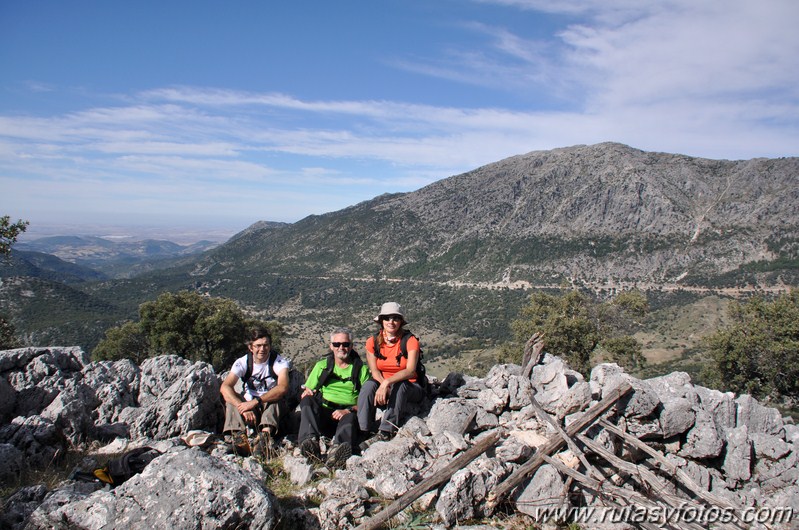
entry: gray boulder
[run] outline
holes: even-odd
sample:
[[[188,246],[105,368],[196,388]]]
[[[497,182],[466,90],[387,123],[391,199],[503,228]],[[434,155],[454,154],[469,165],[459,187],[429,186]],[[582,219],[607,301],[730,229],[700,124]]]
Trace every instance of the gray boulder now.
[[[100,403],[93,389],[75,379],[68,379],[53,400],[41,413],[41,417],[51,420],[55,425],[70,441],[74,445],[78,446],[95,438],[94,419],[94,411]]]
[[[508,391],[509,399],[508,408],[511,410],[520,410],[531,404],[531,397],[534,391],[532,383],[529,379],[522,376],[512,375],[508,381]]]
[[[41,484],[21,488],[6,499],[2,510],[0,510],[0,528],[9,529],[22,528],[27,522],[34,511],[41,505],[48,493],[47,487]]]
[[[667,438],[684,433],[690,429],[694,424],[696,420],[696,415],[689,400],[681,397],[669,397],[661,403],[662,409],[658,416],[660,426],[663,438]]]
[[[50,420],[36,415],[25,418],[16,416],[10,423],[0,427],[0,443],[10,444],[17,448],[24,456],[26,465],[35,468],[44,468],[56,461],[58,457],[66,451],[67,441],[61,430]]]
[[[68,380],[79,378],[81,370],[89,361],[89,356],[79,348],[37,348],[32,347],[12,350],[0,351],[0,373],[14,390],[15,394],[13,400],[14,408],[6,412],[6,416],[22,416],[26,417],[40,414],[56,397]]]
[[[737,412],[736,425],[747,425],[750,434],[755,433],[764,433],[784,437],[783,421],[781,415],[777,409],[765,407],[751,396],[746,394],[740,396],[735,400],[737,405]]]
[[[165,356],[146,360],[142,365],[141,391],[139,401],[144,406],[134,409],[129,408],[118,418],[129,423],[131,437],[162,439],[183,435],[193,430],[202,430],[215,431],[224,412],[220,398],[220,381],[210,365],[201,362],[193,363],[174,356]],[[163,379],[158,379],[157,373],[163,373]]]
[[[778,460],[789,454],[793,448],[793,444],[787,443],[778,437],[763,433],[757,432],[750,434],[750,438],[754,447],[755,456],[759,459],[768,459],[774,461]]]
[[[510,468],[497,459],[487,458],[485,455],[471,462],[467,467],[455,473],[441,491],[435,506],[436,513],[445,525],[450,526],[458,522],[481,517],[488,515],[486,508],[486,502],[489,494],[510,472]]]
[[[543,464],[535,473],[532,479],[514,500],[517,511],[532,516],[537,516],[537,511],[543,508],[555,508],[561,505],[564,500],[564,490],[565,482],[562,476],[554,467],[549,464]]]
[[[0,462],[2,462],[2,466],[0,466],[0,485],[12,484],[19,479],[25,467],[24,459],[25,455],[13,445],[8,443],[0,443]]]
[[[84,383],[94,389],[96,398],[99,404],[95,410],[97,425],[109,425],[118,422],[120,414],[126,407],[139,407],[138,399],[139,391],[140,368],[130,360],[94,362],[84,368],[82,374]]]
[[[592,369],[590,377],[592,385],[596,385],[599,391],[598,399],[604,397],[625,382],[629,383],[633,390],[620,400],[617,405],[625,417],[642,418],[651,416],[656,410],[660,402],[658,395],[647,382],[636,379],[624,372],[623,368],[614,363],[604,363],[596,366]]]
[[[462,398],[446,398],[435,402],[431,409],[427,420],[427,424],[432,434],[437,435],[447,431],[463,435],[468,432],[473,428],[475,418],[477,414],[477,406]]]
[[[536,391],[535,398],[544,410],[561,418],[583,409],[591,400],[592,395],[590,386],[579,372],[569,369],[561,359],[545,355],[543,364],[536,365],[533,369],[531,376],[532,384]]]
[[[748,431],[747,426],[743,425],[733,429],[726,430],[726,444],[722,468],[728,480],[732,482],[731,486],[735,486],[738,482],[750,480],[753,459],[752,456],[752,444],[748,435]]]
[[[735,401],[735,395],[731,392],[724,392],[695,385],[694,390],[699,400],[699,406],[712,415],[715,422],[718,427],[724,429],[736,428],[737,405]]]
[[[682,456],[694,459],[699,459],[714,458],[719,456],[724,446],[724,440],[718,429],[712,416],[703,410],[699,410],[696,415],[696,420],[694,425],[688,433],[686,441],[681,448],[679,454]]]
[[[13,416],[14,411],[16,407],[16,391],[11,385],[5,377],[0,375],[0,424],[8,422]]]
[[[101,490],[65,503],[57,508],[49,511],[40,507],[32,516],[27,528],[31,530],[58,528],[124,528],[150,530],[154,528],[187,529],[245,528],[270,529],[277,525],[278,515],[274,497],[262,484],[236,464],[212,457],[195,447],[167,453],[155,459],[139,474],[112,490]]]

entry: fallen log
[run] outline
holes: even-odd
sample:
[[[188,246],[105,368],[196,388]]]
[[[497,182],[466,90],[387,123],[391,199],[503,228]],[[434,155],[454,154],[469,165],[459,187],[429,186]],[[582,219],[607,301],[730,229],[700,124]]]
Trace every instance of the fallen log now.
[[[498,429],[477,439],[476,443],[456,458],[445,467],[426,478],[411,488],[399,498],[358,526],[355,530],[374,530],[404,509],[423,494],[437,487],[450,479],[453,474],[463,468],[469,463],[495,445],[501,436]]]
[[[494,490],[490,493],[486,503],[488,513],[492,512],[508,493],[545,462],[543,456],[548,456],[563,447],[566,443],[561,435],[557,434],[548,440],[548,442],[538,449],[531,459],[523,464]],[[566,432],[569,437],[573,436],[595,422],[602,414],[633,388],[627,381],[612,390],[599,402],[593,406],[577,420],[567,427]]]

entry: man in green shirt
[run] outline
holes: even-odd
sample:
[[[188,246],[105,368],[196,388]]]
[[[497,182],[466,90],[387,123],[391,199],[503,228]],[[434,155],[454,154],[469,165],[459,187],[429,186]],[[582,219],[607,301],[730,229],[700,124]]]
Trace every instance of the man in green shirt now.
[[[307,378],[300,402],[301,420],[298,439],[301,453],[305,458],[321,460],[319,440],[320,435],[333,436],[333,443],[327,454],[327,466],[333,468],[342,467],[353,451],[358,440],[357,401],[361,385],[369,378],[368,365],[364,364],[353,348],[352,332],[344,327],[332,331],[330,339],[330,352],[315,364]]]

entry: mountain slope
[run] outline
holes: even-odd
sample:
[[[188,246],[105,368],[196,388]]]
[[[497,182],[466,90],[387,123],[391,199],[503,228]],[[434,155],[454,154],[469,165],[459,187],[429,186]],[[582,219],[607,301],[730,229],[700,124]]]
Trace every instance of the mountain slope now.
[[[106,279],[105,275],[93,269],[63,260],[51,254],[29,251],[20,251],[12,249],[10,255],[3,258],[0,268],[0,277],[25,276],[34,277],[69,284]]]
[[[412,193],[385,195],[337,212],[307,218],[291,225],[250,231],[246,240],[231,242],[199,261],[202,267],[225,266],[286,274],[326,275],[501,282],[524,281],[535,283],[573,279],[593,283],[614,279],[632,282],[677,282],[705,285],[752,262],[788,260],[787,281],[793,281],[799,229],[799,159],[718,161],[658,153],[648,153],[617,144],[610,143],[529,153],[491,164],[465,174],[444,179]],[[725,280],[730,284],[751,281],[751,276],[744,271]],[[776,281],[776,273],[756,281]]]
[[[117,241],[94,236],[50,236],[16,244],[15,249],[21,251],[32,251],[51,254],[63,260],[94,269],[110,277],[128,277],[147,271],[174,266],[184,257],[201,253],[218,245],[209,241],[200,241],[191,245],[181,245],[168,241],[151,239],[128,241]]]

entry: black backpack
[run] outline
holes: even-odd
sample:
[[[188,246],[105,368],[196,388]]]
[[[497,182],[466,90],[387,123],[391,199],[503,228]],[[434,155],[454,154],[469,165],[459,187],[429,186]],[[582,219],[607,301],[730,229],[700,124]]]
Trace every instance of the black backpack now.
[[[355,387],[356,393],[360,391],[361,385],[360,376],[363,365],[363,361],[356,351],[352,350],[350,352],[350,361],[352,365],[351,380]],[[321,389],[326,383],[328,379],[333,372],[334,364],[334,360],[333,353],[328,353],[325,357],[326,361],[326,365],[319,376],[318,388]]]
[[[417,381],[427,392],[428,389],[428,380],[426,374],[426,369],[422,361],[423,351],[420,343],[416,369]],[[398,365],[400,364],[400,358],[403,357],[408,358],[407,343],[410,338],[416,336],[408,330],[403,330],[403,334],[400,340],[400,356],[398,356],[396,360]],[[373,346],[375,350],[375,356],[380,359],[386,359],[386,357],[381,354],[378,345],[379,333],[373,336]]]
[[[136,474],[140,473],[153,459],[162,454],[161,452],[150,447],[141,447],[129,451],[117,458],[107,462],[105,466],[94,470],[93,475],[101,481],[110,484],[113,488],[124,482]]]

